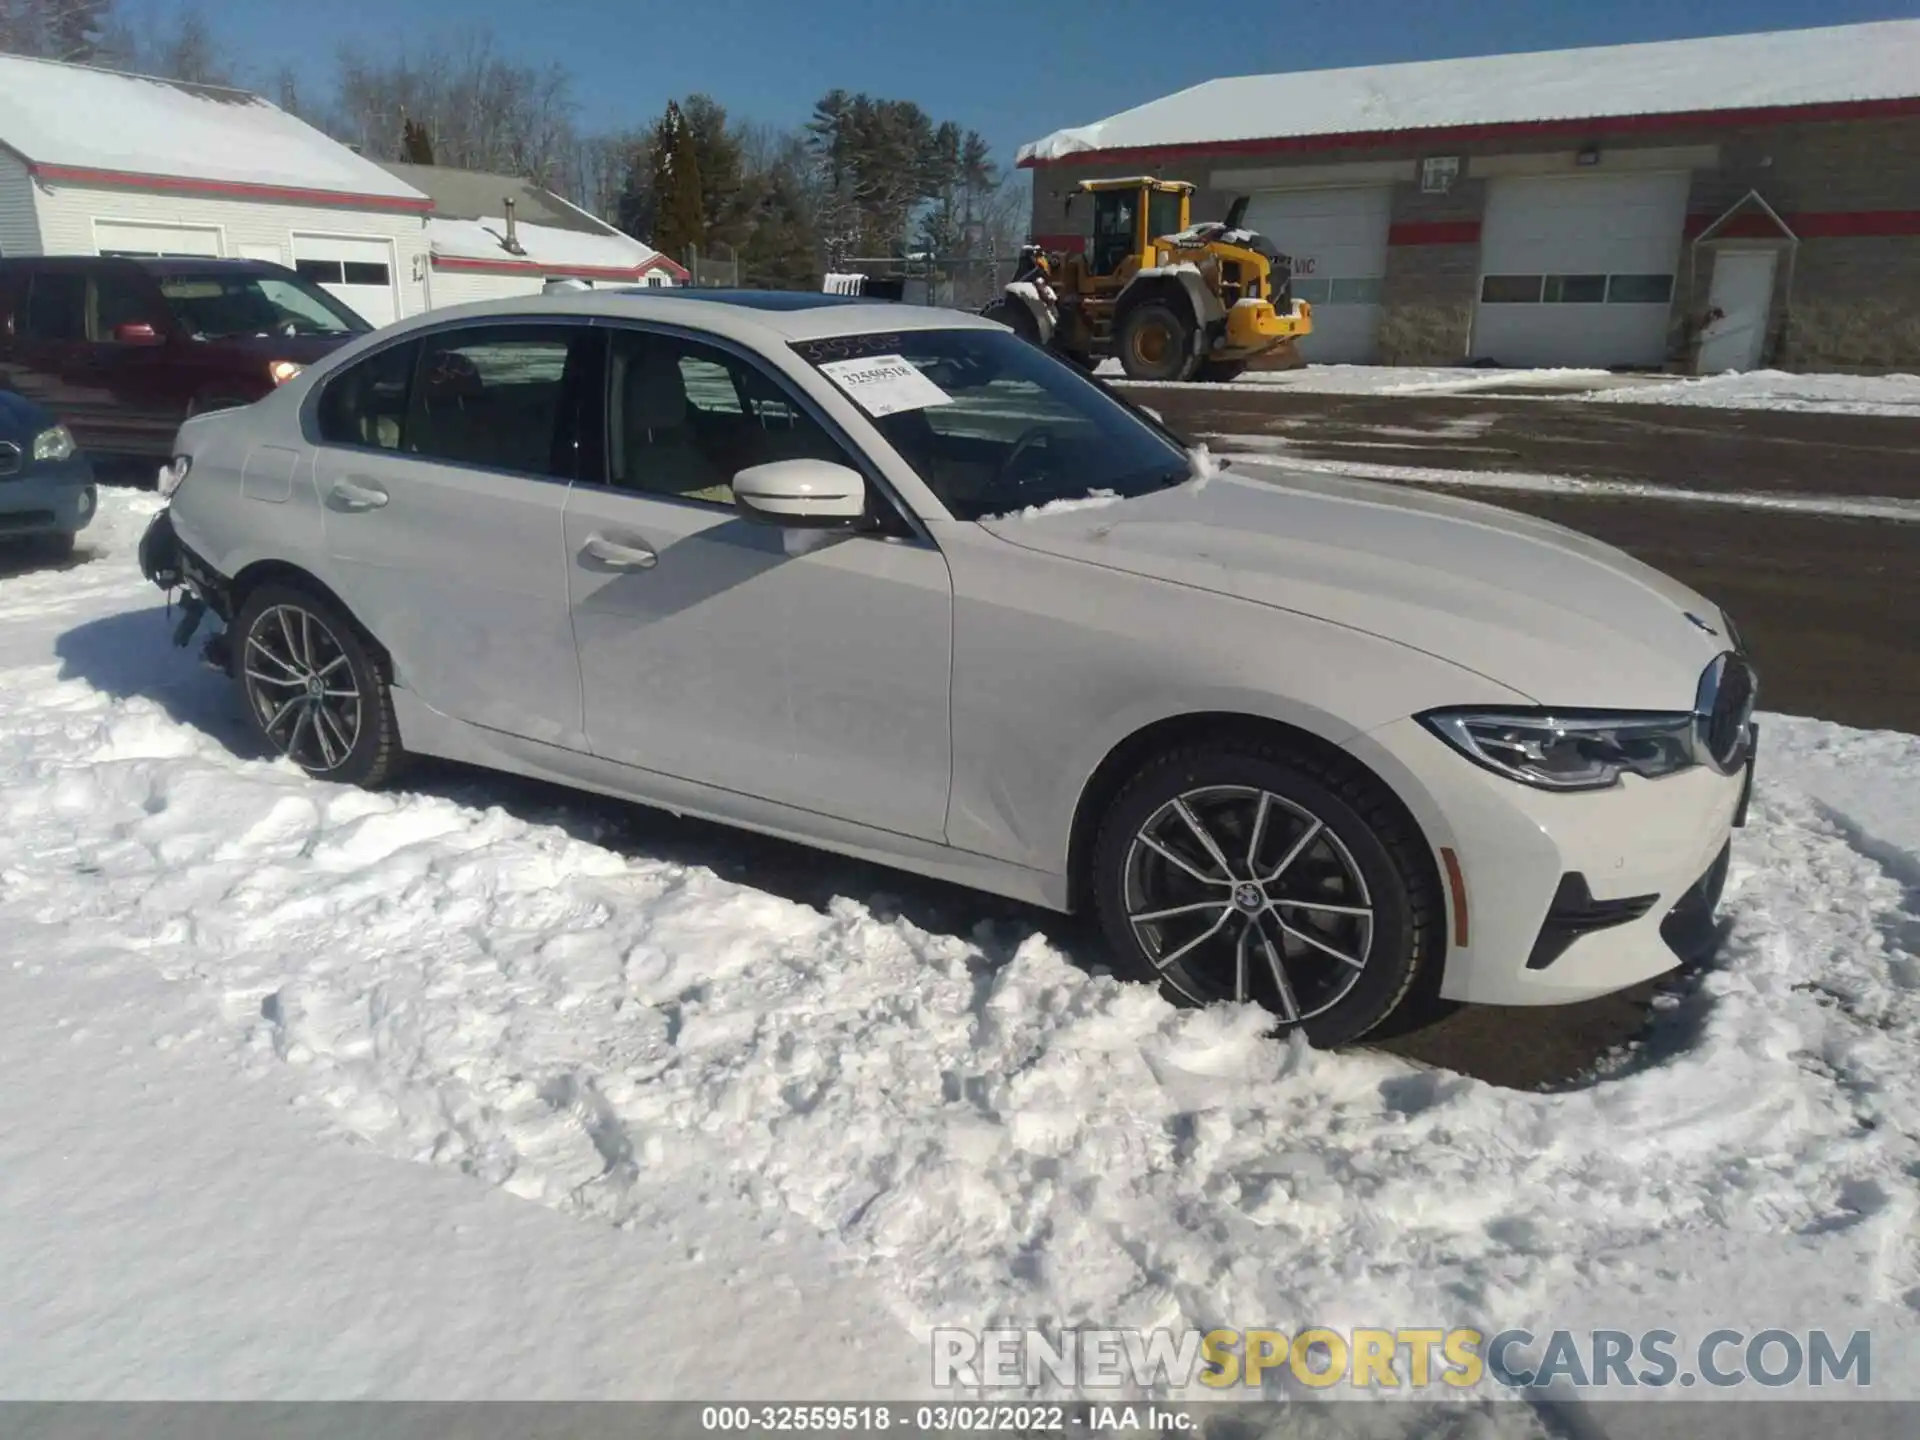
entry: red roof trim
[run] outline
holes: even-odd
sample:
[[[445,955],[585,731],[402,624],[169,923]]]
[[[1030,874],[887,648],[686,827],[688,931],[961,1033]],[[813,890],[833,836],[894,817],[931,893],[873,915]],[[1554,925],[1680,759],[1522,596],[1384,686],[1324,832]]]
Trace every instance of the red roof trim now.
[[[1218,155],[1284,154],[1351,148],[1383,148],[1417,142],[1434,145],[1480,139],[1565,137],[1604,138],[1610,134],[1634,134],[1792,122],[1805,123],[1920,115],[1919,96],[1893,99],[1834,102],[1817,104],[1512,122],[1190,143],[1161,146],[1139,146],[1081,151],[1054,159],[1027,158],[1018,162],[1021,168],[1129,162],[1137,158]]]
[[[29,169],[38,180],[73,184],[125,186],[182,193],[232,197],[284,203],[301,203],[337,208],[354,208],[406,213],[430,213],[434,205],[428,198],[366,194],[197,178],[35,163]]]
[[[1396,223],[1389,226],[1388,240],[1389,246],[1411,246],[1449,244],[1475,244],[1480,240],[1482,225],[1480,220],[1464,220]]]
[[[631,267],[548,264],[533,260],[445,256],[436,254],[431,257],[434,269],[475,273],[538,274],[545,276],[591,279],[634,279],[658,269],[665,269],[681,280],[688,279],[688,271],[664,255],[656,255],[641,264]]]

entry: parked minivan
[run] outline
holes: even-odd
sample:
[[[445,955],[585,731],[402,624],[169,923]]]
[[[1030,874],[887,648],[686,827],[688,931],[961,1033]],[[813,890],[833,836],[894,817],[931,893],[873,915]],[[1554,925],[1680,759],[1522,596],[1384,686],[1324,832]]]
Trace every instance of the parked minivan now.
[[[166,459],[179,424],[191,415],[252,403],[298,373],[303,366],[373,327],[347,306],[293,271],[267,261],[69,256],[0,259],[0,388],[15,390],[50,411],[89,455]]]

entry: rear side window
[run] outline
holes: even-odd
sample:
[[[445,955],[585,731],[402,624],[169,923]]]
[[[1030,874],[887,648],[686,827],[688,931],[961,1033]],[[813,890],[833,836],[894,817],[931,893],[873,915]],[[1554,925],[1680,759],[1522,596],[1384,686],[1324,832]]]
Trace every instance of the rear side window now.
[[[23,333],[34,339],[62,341],[86,339],[86,277],[79,272],[55,272],[41,271],[30,280]]]
[[[573,475],[581,365],[588,363],[589,342],[598,336],[579,326],[467,327],[423,339],[402,442],[405,451],[450,462],[563,478]]]
[[[325,386],[316,415],[321,438],[328,443],[374,448],[452,463],[568,479],[575,471],[581,404],[593,386],[600,336],[581,326],[492,326],[443,330],[381,351],[347,368]]]
[[[319,404],[317,417],[321,438],[328,443],[399,451],[401,447],[412,381],[421,342],[414,341],[387,348],[353,365],[327,383]]]

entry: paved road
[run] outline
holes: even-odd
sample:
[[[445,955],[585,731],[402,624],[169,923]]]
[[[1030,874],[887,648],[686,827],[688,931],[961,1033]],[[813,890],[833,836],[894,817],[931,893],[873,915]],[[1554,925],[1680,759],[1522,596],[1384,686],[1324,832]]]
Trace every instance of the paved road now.
[[[1824,496],[1840,503],[1871,496],[1920,501],[1920,418],[1731,411],[1474,395],[1442,397],[1319,396],[1260,390],[1180,390],[1157,388],[1132,391],[1178,428],[1232,449],[1231,436],[1286,442],[1286,453],[1344,464],[1569,475],[1693,490]],[[1729,608],[1747,637],[1761,672],[1763,706],[1862,726],[1920,732],[1920,525],[1645,499],[1575,498],[1538,491],[1491,488],[1461,491],[1591,533],[1682,579]]]

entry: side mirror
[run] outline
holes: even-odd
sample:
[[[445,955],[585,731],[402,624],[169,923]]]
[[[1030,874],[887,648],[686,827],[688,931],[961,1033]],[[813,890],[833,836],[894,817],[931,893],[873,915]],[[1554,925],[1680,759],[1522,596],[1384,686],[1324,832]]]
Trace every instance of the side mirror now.
[[[815,459],[792,459],[745,468],[733,477],[732,486],[737,510],[746,519],[756,523],[803,529],[847,528],[866,515],[867,497],[865,478],[847,466]]]
[[[164,339],[150,322],[124,322],[113,327],[112,334],[114,342],[122,345],[151,347],[164,344]]]

